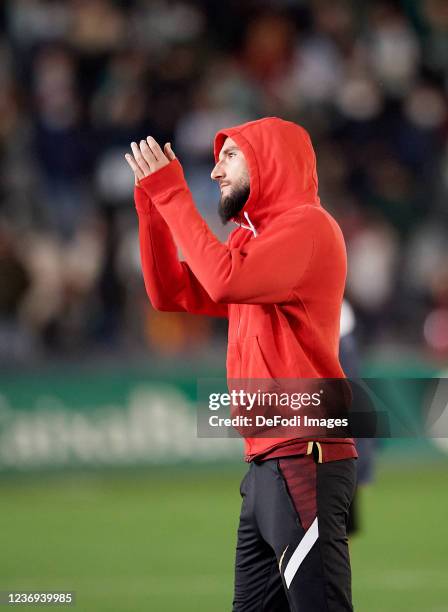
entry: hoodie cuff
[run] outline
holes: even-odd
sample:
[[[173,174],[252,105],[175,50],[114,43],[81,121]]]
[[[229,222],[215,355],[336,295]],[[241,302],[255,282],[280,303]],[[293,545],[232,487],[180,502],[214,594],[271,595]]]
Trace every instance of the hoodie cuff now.
[[[139,181],[139,186],[151,201],[158,205],[163,205],[168,204],[174,195],[180,191],[188,189],[186,184],[182,167],[176,158],[159,170]]]
[[[141,186],[138,184],[134,186],[134,199],[136,210],[138,214],[149,214],[151,211],[152,204],[149,197]]]

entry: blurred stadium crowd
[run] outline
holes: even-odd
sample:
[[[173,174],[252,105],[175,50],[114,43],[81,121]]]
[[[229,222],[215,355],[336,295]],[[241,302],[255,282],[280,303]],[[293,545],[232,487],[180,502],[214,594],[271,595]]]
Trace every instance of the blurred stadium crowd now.
[[[179,314],[157,314],[148,303],[141,278],[136,217],[133,210],[132,178],[123,156],[131,140],[152,135],[162,143],[170,140],[183,165],[199,209],[222,240],[230,228],[221,227],[216,211],[219,194],[211,179],[213,135],[218,129],[269,114],[298,121],[310,131],[317,150],[321,200],[343,227],[349,254],[348,296],[357,314],[364,346],[373,351],[386,347],[444,358],[448,355],[448,105],[448,4],[447,0],[357,1],[341,0],[229,0],[220,3],[213,0],[11,0],[0,3],[0,361],[8,362],[118,354],[156,354],[208,349],[214,343],[221,345],[226,331],[223,322]]]

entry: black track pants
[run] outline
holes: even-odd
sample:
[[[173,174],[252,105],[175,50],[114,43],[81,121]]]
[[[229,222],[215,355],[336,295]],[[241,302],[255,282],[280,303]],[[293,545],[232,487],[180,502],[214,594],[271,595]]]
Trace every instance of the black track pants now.
[[[355,459],[346,459],[318,464],[312,454],[251,463],[249,470],[242,482],[240,490],[243,499],[237,542],[233,612],[348,612],[353,610],[351,599],[351,573],[346,529],[349,506],[355,489]]]

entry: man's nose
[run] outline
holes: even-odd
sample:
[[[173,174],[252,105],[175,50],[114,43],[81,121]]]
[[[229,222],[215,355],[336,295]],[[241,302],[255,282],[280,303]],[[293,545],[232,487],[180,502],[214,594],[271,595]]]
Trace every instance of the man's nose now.
[[[224,175],[223,168],[222,170],[222,166],[219,161],[213,169],[211,173],[211,176],[212,180],[217,180],[223,177]]]

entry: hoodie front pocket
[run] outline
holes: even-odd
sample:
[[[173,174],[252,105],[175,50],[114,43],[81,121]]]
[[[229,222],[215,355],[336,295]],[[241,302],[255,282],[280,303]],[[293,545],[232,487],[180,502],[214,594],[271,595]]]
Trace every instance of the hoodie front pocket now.
[[[241,364],[241,378],[260,379],[270,379],[274,378],[274,374],[268,364],[267,358],[264,354],[258,336],[247,337],[243,342]]]

